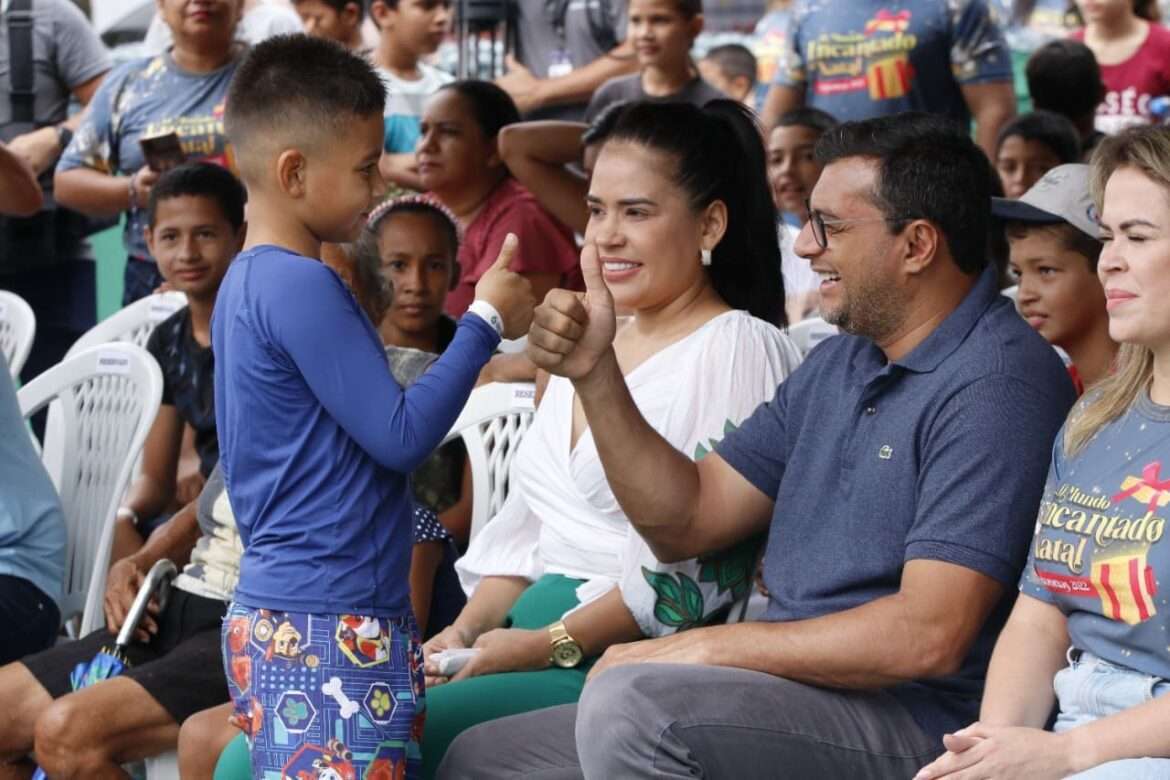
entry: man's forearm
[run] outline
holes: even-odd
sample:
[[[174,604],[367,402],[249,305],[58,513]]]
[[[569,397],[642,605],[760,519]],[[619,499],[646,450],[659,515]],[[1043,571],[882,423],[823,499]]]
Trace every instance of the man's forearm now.
[[[172,478],[169,484],[164,484],[146,473],[133,483],[122,505],[131,509],[143,520],[149,520],[164,512],[175,497],[175,482]]]
[[[187,563],[191,552],[201,535],[196,516],[196,503],[192,502],[174,515],[154,532],[140,549],[130,557],[141,571],[147,571],[157,560],[168,559],[181,568]]]
[[[574,382],[575,389],[582,403],[609,485],[626,515],[657,554],[656,542],[667,545],[691,524],[698,501],[700,484],[696,464],[676,449],[648,424],[634,402],[612,348],[588,377]]]
[[[543,106],[586,102],[597,88],[612,78],[637,72],[638,66],[631,44],[623,43],[589,63],[561,77],[543,79],[539,81],[538,103]]]
[[[993,82],[984,84],[964,85],[961,90],[975,125],[975,142],[994,163],[997,136],[1001,127],[1015,115],[1016,106],[1013,86],[1011,82]]]
[[[915,619],[903,603],[899,593],[843,612],[805,620],[772,623],[752,622],[698,629],[694,632],[703,644],[703,656],[708,664],[748,669],[814,685],[847,689],[876,689],[951,672],[965,653],[944,649],[951,643],[938,641],[930,627]]]

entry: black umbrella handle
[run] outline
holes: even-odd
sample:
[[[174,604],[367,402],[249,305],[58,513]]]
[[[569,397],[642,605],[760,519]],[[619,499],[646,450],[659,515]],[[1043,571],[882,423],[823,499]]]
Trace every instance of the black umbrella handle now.
[[[165,558],[156,562],[150,569],[136,595],[116,639],[117,648],[122,651],[131,643],[134,633],[146,612],[147,606],[154,593],[158,588],[160,606],[164,606],[168,594],[171,580],[177,573],[177,568],[173,562]]]

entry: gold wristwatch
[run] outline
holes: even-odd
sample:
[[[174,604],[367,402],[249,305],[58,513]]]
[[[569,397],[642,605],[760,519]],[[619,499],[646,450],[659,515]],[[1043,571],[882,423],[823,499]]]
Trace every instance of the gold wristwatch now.
[[[550,659],[552,663],[561,668],[574,668],[583,660],[583,652],[581,646],[567,631],[563,621],[559,621],[548,627],[551,645],[551,654]]]

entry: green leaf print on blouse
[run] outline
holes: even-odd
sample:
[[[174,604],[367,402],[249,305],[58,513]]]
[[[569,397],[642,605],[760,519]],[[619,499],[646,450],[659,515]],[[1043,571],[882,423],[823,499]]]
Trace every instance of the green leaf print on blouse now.
[[[719,607],[707,614],[703,588],[690,576],[681,572],[670,574],[642,567],[643,575],[656,594],[654,612],[656,619],[666,626],[682,630],[726,620],[729,605],[722,600]],[[698,582],[715,584],[717,597],[730,592],[732,602],[736,602],[746,596],[750,588],[757,558],[764,537],[760,535],[744,541],[730,548],[699,557]],[[715,448],[720,439],[710,439],[706,447],[701,440],[696,446],[694,460],[700,460]],[[723,437],[735,430],[737,426],[729,419],[724,422]]]
[[[664,625],[681,630],[691,628],[702,624],[704,603],[702,591],[694,579],[683,573],[671,574],[655,571],[642,567],[643,575],[657,594],[654,610],[655,618]]]

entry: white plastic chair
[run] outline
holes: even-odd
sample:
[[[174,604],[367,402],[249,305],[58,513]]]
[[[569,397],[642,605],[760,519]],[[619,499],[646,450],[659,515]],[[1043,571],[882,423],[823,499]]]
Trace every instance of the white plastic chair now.
[[[163,321],[187,304],[186,294],[179,292],[167,292],[147,296],[128,305],[96,325],[80,337],[70,348],[65,357],[67,359],[87,349],[101,345],[126,342],[144,348],[155,328]],[[46,457],[46,467],[50,469],[59,465],[49,461],[48,457],[63,451],[60,445],[61,430],[61,420],[55,404],[51,404],[47,416],[44,437]],[[137,475],[141,469],[141,461],[136,458],[133,475]]]
[[[70,357],[79,352],[94,346],[116,342],[129,342],[143,348],[156,326],[187,304],[186,294],[179,292],[166,292],[148,296],[128,305],[96,325],[79,338],[71,347],[66,357]]]
[[[799,351],[803,359],[820,341],[838,334],[838,329],[818,317],[803,320],[788,327],[787,334]]]
[[[4,355],[13,378],[18,377],[31,350],[36,333],[36,318],[31,306],[21,297],[9,291],[0,290],[0,352]]]
[[[129,481],[133,467],[158,410],[162,391],[162,374],[155,360],[142,348],[129,344],[113,343],[84,350],[41,374],[17,393],[21,411],[26,418],[52,402],[60,420],[60,436],[45,445],[43,460],[60,496],[68,531],[62,620],[68,629],[80,617],[74,636],[82,636],[104,623],[102,601],[111,548],[115,512]]]
[[[177,751],[170,751],[159,755],[146,758],[144,761],[146,780],[180,780]]]
[[[492,383],[473,390],[462,412],[445,438],[444,444],[461,435],[466,448],[472,475],[473,500],[470,539],[474,538],[492,516],[498,512],[507,497],[511,464],[521,439],[530,426],[535,412],[535,386],[530,383]]]

